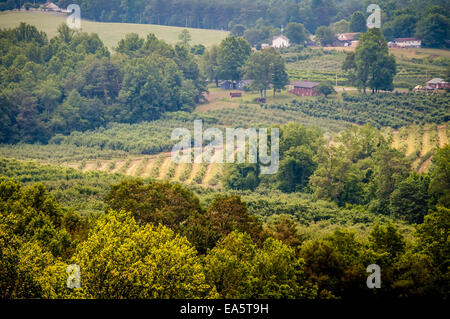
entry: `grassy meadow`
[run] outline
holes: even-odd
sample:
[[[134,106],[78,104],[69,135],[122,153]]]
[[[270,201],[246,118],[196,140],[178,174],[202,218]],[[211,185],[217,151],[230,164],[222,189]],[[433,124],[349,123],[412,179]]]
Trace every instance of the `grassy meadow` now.
[[[119,40],[123,39],[127,33],[136,33],[145,38],[147,34],[153,33],[159,38],[170,44],[178,43],[178,36],[184,28],[179,27],[143,24],[119,23],[105,23],[82,20],[81,25],[81,31],[89,33],[97,33],[108,48],[112,48],[116,46]],[[13,28],[18,26],[21,21],[35,26],[40,30],[46,32],[50,38],[56,36],[58,26],[66,21],[67,17],[65,14],[49,13],[34,11],[27,12],[4,12],[0,13],[0,28]],[[228,35],[228,32],[224,31],[187,28],[191,35],[193,44],[202,44],[208,47],[218,43]]]

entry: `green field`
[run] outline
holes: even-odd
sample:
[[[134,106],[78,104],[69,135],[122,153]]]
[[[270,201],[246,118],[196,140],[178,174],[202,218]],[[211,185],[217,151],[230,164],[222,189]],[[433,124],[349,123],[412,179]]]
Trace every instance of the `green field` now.
[[[143,37],[150,33],[154,33],[159,38],[170,44],[175,44],[178,40],[178,36],[184,28],[178,27],[142,24],[120,23],[105,23],[82,20],[81,25],[82,31],[89,33],[97,33],[108,48],[114,48],[119,40],[123,38],[129,33],[136,33]],[[58,26],[66,21],[66,15],[61,14],[38,12],[8,12],[0,14],[0,28],[12,28],[18,26],[21,21],[35,26],[39,29],[47,33],[50,38],[56,36]],[[208,46],[218,43],[227,36],[228,32],[215,30],[196,29],[188,28],[191,35],[193,44],[201,44]]]
[[[392,48],[388,51],[395,56],[397,65],[397,73],[394,78],[394,86],[397,88],[412,88],[418,85],[425,85],[426,81],[436,77],[445,78],[446,74],[446,70],[450,65],[450,50],[425,48],[415,49],[406,49]],[[317,54],[308,59],[286,64],[291,78],[303,80],[317,81],[330,80],[335,82],[337,73],[339,85],[348,84],[349,73],[342,71],[341,67],[345,57],[344,52],[352,52],[355,48],[341,47],[326,47],[322,50],[329,53],[324,55],[321,49],[316,49]],[[295,53],[290,55],[295,57]]]

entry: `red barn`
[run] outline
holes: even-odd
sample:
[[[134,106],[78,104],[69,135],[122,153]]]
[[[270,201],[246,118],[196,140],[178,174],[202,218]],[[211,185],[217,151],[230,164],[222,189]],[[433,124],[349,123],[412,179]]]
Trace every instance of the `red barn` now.
[[[295,81],[290,84],[290,88],[289,93],[298,95],[299,96],[315,96],[320,95],[320,91],[319,93],[316,89],[316,87],[320,84],[316,82],[300,81]]]
[[[435,78],[427,82],[427,85],[434,89],[443,89],[450,88],[450,83],[447,82],[440,78]]]

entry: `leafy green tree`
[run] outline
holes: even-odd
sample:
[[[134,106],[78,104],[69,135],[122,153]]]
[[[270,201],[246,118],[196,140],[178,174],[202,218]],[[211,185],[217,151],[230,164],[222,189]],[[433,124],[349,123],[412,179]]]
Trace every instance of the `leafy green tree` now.
[[[383,32],[388,40],[392,40],[395,38],[408,37],[412,37],[415,33],[416,26],[417,22],[417,18],[413,15],[409,14],[403,14],[395,17],[393,20],[383,24]]]
[[[437,47],[435,48],[445,47],[445,42],[449,37],[449,33],[450,23],[448,17],[441,14],[430,14],[421,19],[417,24],[416,31],[417,36],[421,38],[424,46],[431,47]]]
[[[286,69],[285,65],[285,61],[279,53],[278,54],[277,52],[273,58],[272,67],[272,76],[271,83],[273,87],[273,94],[274,98],[277,90],[282,90],[286,87],[285,86],[289,84],[289,78]]]
[[[400,182],[397,187],[393,192],[390,199],[390,210],[393,215],[399,218],[407,221],[411,223],[421,223],[428,210],[428,188],[430,181],[428,176],[420,175],[412,173],[408,178]]]
[[[307,39],[307,31],[303,24],[294,22],[291,22],[287,25],[286,30],[286,35],[292,43],[297,44],[304,44]]]
[[[294,248],[297,250],[299,249],[303,241],[303,237],[300,233],[298,228],[298,224],[292,216],[285,214],[279,215],[274,215],[270,217],[270,221],[268,221],[268,226],[270,230],[272,235],[275,239],[279,240],[285,244]]]
[[[192,37],[187,29],[183,29],[178,37],[178,39],[182,46],[187,47],[191,46],[190,45],[191,40],[192,42]]]
[[[291,148],[283,154],[282,160],[280,162],[280,166],[276,176],[278,183],[278,188],[285,192],[290,192],[302,190],[307,186],[310,177],[316,169],[317,165],[314,160],[314,154],[310,147],[304,145]]]
[[[270,37],[271,35],[271,30],[269,27],[261,26],[257,28],[250,28],[246,30],[245,31],[243,36],[245,40],[247,40],[252,47],[254,47],[258,48],[262,45],[260,44],[271,41]]]
[[[405,254],[401,255],[396,263],[393,265],[394,277],[390,288],[393,290],[394,295],[403,298],[414,298],[427,297],[436,294],[437,291],[434,276],[432,261],[430,257],[424,253],[408,250]]]
[[[316,29],[315,36],[316,41],[320,43],[322,46],[326,46],[331,44],[333,43],[335,39],[335,35],[333,31],[330,27],[322,26],[321,26]]]
[[[242,190],[253,190],[259,185],[260,181],[259,174],[260,172],[259,165],[255,164],[234,164],[226,167],[223,178],[224,186],[229,189]]]
[[[208,282],[216,287],[221,298],[315,298],[316,290],[306,279],[303,269],[303,260],[296,258],[293,249],[272,238],[267,239],[261,249],[257,248],[248,235],[233,231],[216,246],[205,258]]]
[[[349,26],[350,32],[365,32],[366,30],[366,19],[364,15],[361,11],[355,11],[351,16],[350,20],[350,24]]]
[[[210,227],[216,235],[216,242],[235,230],[248,233],[254,241],[260,244],[264,241],[267,235],[257,217],[251,215],[248,210],[246,203],[241,200],[240,196],[234,195],[217,195],[207,209],[206,216],[210,223]]]
[[[440,278],[441,284],[445,284],[445,280],[448,280],[450,274],[449,271],[449,263],[450,245],[448,240],[450,232],[450,209],[440,206],[438,206],[435,211],[431,211],[428,215],[425,216],[423,224],[418,225],[416,226],[418,242],[418,248],[419,250],[432,258],[434,269],[440,271],[443,276],[436,276]],[[448,288],[445,293],[448,295]]]
[[[192,54],[200,56],[203,55],[206,49],[207,48],[203,45],[201,44],[197,44],[192,46],[190,51],[191,53]]]
[[[389,54],[386,41],[379,28],[371,28],[361,36],[357,47],[355,56],[356,72],[356,79],[360,88],[363,88],[364,92],[366,92],[366,88],[370,87],[374,93],[380,90],[393,90],[393,78],[396,73],[396,65],[394,56]]]
[[[246,77],[253,80],[252,87],[258,89],[260,92],[261,97],[266,97],[266,92],[270,85],[273,85],[274,95],[277,89],[283,89],[288,82],[288,78],[283,58],[278,51],[272,48],[269,48],[264,50],[254,52],[250,57],[245,65],[244,70]]]
[[[218,62],[217,61],[218,48],[217,46],[213,46],[208,50],[206,51],[202,57],[200,64],[200,66],[204,74],[208,80],[215,83],[217,88],[219,85]]]
[[[443,148],[437,150],[436,154],[432,160],[433,164],[430,171],[430,177],[431,179],[429,189],[430,197],[431,195],[432,204],[436,204],[441,205],[445,207],[450,207],[450,147],[447,143]]]
[[[73,263],[77,264],[81,267],[82,292],[84,298],[149,298],[153,299],[166,298],[204,298],[213,294],[211,288],[206,282],[203,268],[195,250],[185,237],[178,236],[171,230],[163,226],[156,227],[148,224],[140,227],[130,213],[109,211],[106,215],[98,220],[87,241],[81,244],[72,258]]]
[[[266,97],[266,92],[270,85],[272,81],[272,63],[274,55],[269,52],[269,49],[263,50],[254,52],[249,58],[245,65],[244,69],[244,73],[246,77],[253,80],[252,86],[259,91],[261,98]]]
[[[233,232],[223,239],[218,246],[212,249],[210,253],[206,256],[205,261],[206,278],[208,283],[216,287],[218,293],[221,298],[249,298],[251,295],[249,278],[252,271],[252,265],[251,263],[254,258],[256,251],[256,246],[252,241],[249,235],[237,232]]]
[[[12,180],[1,178],[0,183],[0,295],[4,298],[46,298],[67,297],[68,292],[64,285],[66,276],[56,269],[65,269],[65,264],[60,260],[71,255],[74,247],[73,237],[80,226],[80,218],[76,214],[63,210],[54,198],[49,195],[46,189],[41,183],[25,188],[19,183]]]
[[[65,23],[63,23],[58,27],[57,32],[58,30],[58,37],[62,39],[62,41],[63,41],[68,44],[69,43],[71,42],[75,34],[75,30],[72,29],[68,27],[69,26]]]
[[[390,149],[382,146],[374,155],[377,165],[375,173],[374,183],[375,189],[376,187],[375,196],[377,202],[375,206],[377,211],[382,214],[387,214],[389,211],[389,205],[390,197],[397,188],[400,183],[409,176],[410,170],[410,164],[403,154],[396,150]]]
[[[321,133],[316,129],[307,129],[302,125],[295,123],[289,123],[281,127],[280,138],[280,156],[281,160],[279,169],[276,175],[277,187],[286,192],[291,192],[304,189],[307,185],[310,177],[316,169],[317,165],[314,159],[317,148],[317,142]]]
[[[234,36],[241,37],[243,36],[245,31],[246,31],[246,27],[244,25],[240,24],[235,24],[231,30],[231,34]]]
[[[321,93],[327,97],[331,94],[335,94],[336,92],[334,88],[333,83],[330,81],[323,81],[318,85],[317,90]]]
[[[134,33],[130,33],[126,35],[124,39],[121,39],[118,43],[116,50],[117,52],[125,54],[130,55],[139,50],[142,48],[144,44],[144,40],[140,38],[138,34]]]
[[[249,43],[245,39],[229,36],[220,43],[217,56],[218,72],[220,79],[225,79],[233,81],[239,81],[242,77],[243,71],[242,69],[251,53],[251,48]]]
[[[388,147],[385,140],[378,130],[368,125],[360,127],[354,126],[343,131],[336,140],[336,144],[329,141],[319,148],[317,153],[318,167],[311,178],[310,183],[316,197],[335,201],[340,205],[344,205],[347,203],[360,204],[364,204],[374,197],[372,186],[375,182],[375,172],[377,168],[377,164],[373,159],[380,149]]]
[[[42,31],[38,31],[38,30],[35,26],[21,22],[18,27],[11,30],[13,38],[20,42],[22,41],[27,42],[31,42],[33,41],[41,45],[47,44],[48,43],[48,39],[46,34]]]
[[[157,225],[162,224],[176,230],[180,229],[181,224],[192,214],[202,211],[198,198],[190,191],[179,185],[173,185],[169,183],[155,182],[151,181],[147,183],[140,179],[125,179],[118,184],[112,186],[111,190],[104,199],[109,208],[118,211],[123,210],[131,212],[138,223],[142,224],[151,223]]]
[[[350,30],[350,24],[347,20],[343,19],[336,22],[332,25],[332,30],[333,30],[335,34],[346,33],[348,33]]]
[[[404,253],[406,244],[403,236],[398,229],[392,222],[389,222],[385,225],[381,225],[377,223],[373,228],[369,235],[369,240],[371,248],[376,252],[387,253],[391,262]]]

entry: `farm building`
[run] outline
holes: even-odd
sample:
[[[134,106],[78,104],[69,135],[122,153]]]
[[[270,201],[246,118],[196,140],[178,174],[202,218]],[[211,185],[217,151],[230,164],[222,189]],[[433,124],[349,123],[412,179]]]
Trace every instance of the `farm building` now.
[[[272,47],[277,48],[289,47],[290,45],[290,40],[286,37],[282,35],[278,36],[274,36],[273,39],[272,43]]]
[[[320,84],[316,82],[300,81],[294,81],[296,82],[292,82],[289,86],[289,93],[294,94],[300,96],[315,96],[320,95],[320,91],[319,93],[316,89],[316,87]]]
[[[229,81],[231,80],[227,80],[219,83],[219,86],[224,90],[230,90],[237,89],[242,91],[247,89],[245,88],[253,82],[253,80],[242,80],[237,82]]]
[[[420,48],[421,46],[421,40],[417,38],[398,38],[393,41],[389,43],[389,46],[393,48]]]
[[[224,90],[230,90],[235,88],[235,83],[231,81],[227,80],[225,81],[221,81],[219,84],[220,88]]]
[[[239,81],[236,85],[236,88],[239,90],[243,91],[249,89],[249,87],[253,81],[254,80],[243,80]]]
[[[430,86],[426,86],[416,85],[418,86],[414,87],[413,91],[417,92],[420,91],[433,91],[434,89],[434,88]]]
[[[343,33],[338,35],[337,39],[334,44],[336,46],[352,46],[352,42],[354,42],[359,38],[360,32],[354,32],[352,33]]]
[[[60,12],[61,10],[57,5],[52,2],[46,2],[46,3],[40,6],[40,8],[44,11],[49,11]]]
[[[427,82],[427,85],[433,88],[434,89],[443,89],[450,88],[450,83],[443,80],[444,79],[439,78],[435,78]]]

